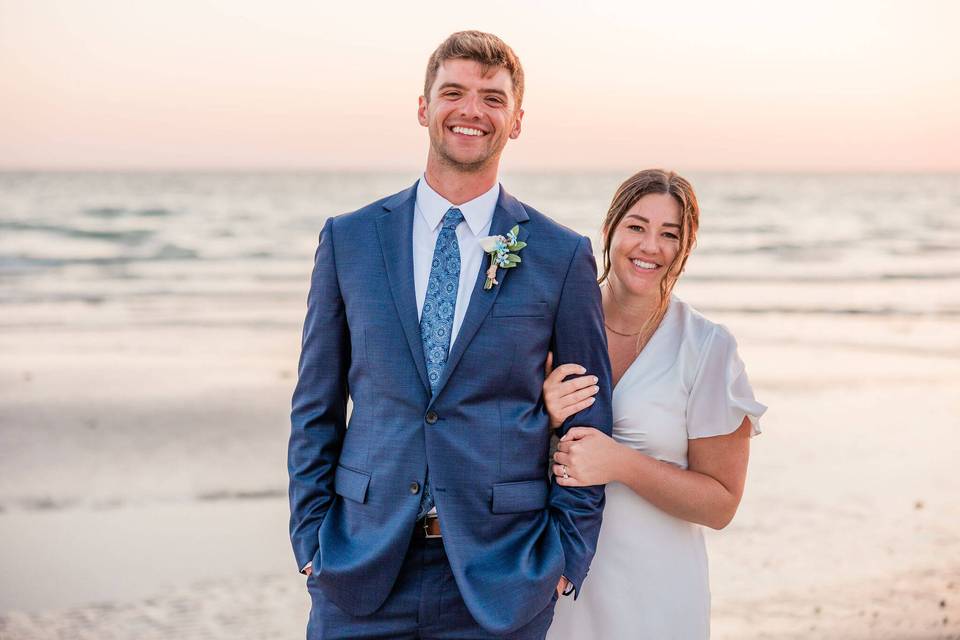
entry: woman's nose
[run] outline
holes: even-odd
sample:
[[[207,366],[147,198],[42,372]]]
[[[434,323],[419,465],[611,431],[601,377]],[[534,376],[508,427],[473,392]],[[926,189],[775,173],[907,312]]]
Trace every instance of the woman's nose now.
[[[641,236],[640,241],[639,248],[645,253],[652,255],[657,253],[659,249],[656,234],[649,230]]]

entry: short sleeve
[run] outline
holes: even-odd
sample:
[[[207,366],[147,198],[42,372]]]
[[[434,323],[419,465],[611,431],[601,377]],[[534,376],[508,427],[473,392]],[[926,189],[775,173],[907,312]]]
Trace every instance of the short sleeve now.
[[[749,417],[752,428],[751,436],[760,434],[759,419],[768,408],[756,400],[742,361],[738,355],[736,339],[723,326],[715,325],[703,345],[696,374],[689,394],[686,413],[688,438],[692,439],[731,434],[742,424],[744,417]]]

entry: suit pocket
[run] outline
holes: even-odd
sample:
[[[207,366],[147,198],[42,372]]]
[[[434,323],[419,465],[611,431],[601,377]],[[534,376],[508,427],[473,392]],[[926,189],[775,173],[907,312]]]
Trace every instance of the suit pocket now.
[[[533,480],[527,481],[500,483],[493,485],[492,512],[499,514],[541,510],[546,508],[549,490],[549,486],[546,480]]]
[[[335,475],[335,492],[339,495],[354,501],[361,503],[365,503],[368,486],[370,481],[370,475],[341,465],[336,468]]]
[[[492,317],[544,317],[547,312],[547,303],[543,302],[521,303],[494,303],[492,310]]]

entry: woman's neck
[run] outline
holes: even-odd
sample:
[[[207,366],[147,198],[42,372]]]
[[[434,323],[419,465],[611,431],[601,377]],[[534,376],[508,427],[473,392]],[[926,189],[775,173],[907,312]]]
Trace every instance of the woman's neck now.
[[[614,281],[608,280],[602,288],[602,300],[605,319],[608,329],[619,335],[638,335],[649,321],[660,309],[659,291],[652,292],[651,295],[638,296],[627,293]]]

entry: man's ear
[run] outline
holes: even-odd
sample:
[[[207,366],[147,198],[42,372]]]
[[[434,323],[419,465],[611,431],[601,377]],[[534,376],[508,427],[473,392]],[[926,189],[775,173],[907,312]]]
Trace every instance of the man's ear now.
[[[517,112],[514,124],[509,136],[510,139],[516,139],[519,137],[521,130],[521,123],[524,112],[521,108]]]
[[[426,112],[428,105],[428,101],[425,96],[420,96],[418,99],[418,121],[422,126],[427,127],[428,125],[428,121]]]

